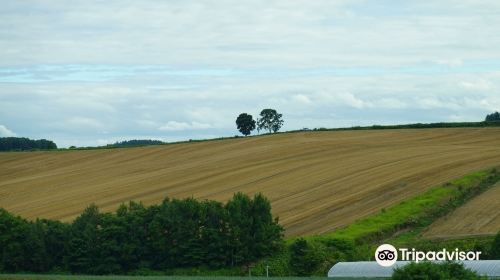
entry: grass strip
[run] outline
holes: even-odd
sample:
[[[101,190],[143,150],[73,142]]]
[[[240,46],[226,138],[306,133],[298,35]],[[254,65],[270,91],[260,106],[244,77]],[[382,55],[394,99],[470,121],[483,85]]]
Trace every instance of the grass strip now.
[[[488,171],[480,171],[473,173],[431,189],[413,198],[386,209],[382,209],[380,213],[359,220],[345,227],[328,234],[310,237],[309,239],[318,241],[341,240],[353,241],[357,244],[365,244],[386,238],[398,231],[412,228],[426,226],[438,218],[450,212],[457,207],[465,203],[466,201],[482,192],[500,180],[500,175],[495,168]]]

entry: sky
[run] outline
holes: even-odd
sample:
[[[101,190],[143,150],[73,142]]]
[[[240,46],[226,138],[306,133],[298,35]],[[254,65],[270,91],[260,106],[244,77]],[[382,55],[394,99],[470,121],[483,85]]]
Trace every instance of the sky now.
[[[425,1],[297,0],[200,1],[106,0],[34,0],[30,1],[4,1],[0,7],[0,137],[12,136],[51,139],[61,147],[103,145],[129,139],[153,139],[173,141],[238,135],[235,118],[244,111],[256,117],[262,109],[273,108],[284,115],[284,130],[320,127],[345,127],[362,125],[468,121],[481,121],[489,113],[500,110],[500,0]]]

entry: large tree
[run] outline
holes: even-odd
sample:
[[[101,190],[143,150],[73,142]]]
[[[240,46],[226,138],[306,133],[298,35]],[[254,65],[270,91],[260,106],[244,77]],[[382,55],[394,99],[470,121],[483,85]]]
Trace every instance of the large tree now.
[[[272,132],[277,132],[282,126],[284,122],[282,119],[282,114],[280,114],[274,109],[263,109],[260,114],[261,117],[258,119],[258,123],[257,123],[259,130],[268,130],[270,134]]]
[[[242,113],[237,117],[236,122],[237,128],[242,134],[246,136],[250,135],[252,130],[254,130],[256,126],[256,123],[252,116],[246,113]]]

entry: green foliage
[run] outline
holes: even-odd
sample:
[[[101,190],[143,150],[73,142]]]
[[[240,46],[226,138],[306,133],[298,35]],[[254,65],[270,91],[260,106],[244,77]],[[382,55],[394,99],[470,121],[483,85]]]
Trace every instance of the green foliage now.
[[[412,263],[400,268],[395,269],[391,279],[396,280],[467,280],[485,279],[474,272],[465,268],[462,264],[450,262],[436,263],[425,262],[417,263],[412,262]]]
[[[14,151],[37,150],[49,150],[58,149],[55,143],[49,140],[44,139],[36,140],[32,140],[27,138],[11,137],[2,137],[0,140],[0,151]]]
[[[390,125],[383,125],[361,126],[357,126],[341,128],[324,128],[326,127],[315,128],[311,131],[334,131],[367,130],[374,130],[397,129],[415,129],[438,128],[450,128],[473,127],[496,127],[500,125],[500,122],[488,122],[451,122],[429,123],[416,123],[412,124]],[[297,130],[295,131],[289,131],[292,132],[303,132],[303,130]]]
[[[131,202],[127,205],[121,205],[115,214],[109,213],[100,213],[96,205],[91,205],[70,225],[48,220],[27,221],[0,209],[0,271],[7,272],[29,271],[34,272],[66,271],[85,274],[147,274],[168,270],[200,268],[205,267],[204,271],[247,265],[280,250],[282,244],[283,228],[272,218],[270,202],[261,194],[257,194],[252,198],[238,192],[226,205],[213,201],[198,201],[192,198],[177,200],[165,199],[161,204],[146,207],[140,203]]]
[[[492,243],[491,248],[489,252],[489,257],[492,259],[500,259],[500,231],[496,234],[495,238]]]
[[[252,116],[246,113],[242,113],[237,117],[236,122],[237,128],[242,134],[246,136],[250,135],[252,130],[253,131],[256,127],[256,123]]]
[[[303,238],[298,238],[290,247],[291,256],[290,259],[290,267],[295,276],[306,276],[310,275],[325,261],[325,257],[323,253],[324,250],[318,250],[312,246]]]
[[[495,113],[488,114],[485,119],[486,122],[500,122],[500,113],[498,112],[493,112]]]
[[[274,109],[263,109],[260,114],[260,118],[257,121],[258,130],[268,130],[270,134],[272,132],[276,133],[282,126],[284,122],[282,119],[282,114],[276,113],[278,112]]]
[[[252,275],[257,276],[266,276],[266,269],[268,269],[269,275],[271,277],[282,277],[289,276],[292,274],[290,266],[290,250],[286,249],[288,250],[283,250],[276,252],[270,257],[263,260],[257,263],[252,270]]]
[[[230,262],[231,266],[250,263],[256,261],[262,257],[271,255],[275,251],[280,249],[282,245],[283,228],[278,223],[277,219],[273,220],[270,210],[271,210],[270,202],[261,194],[255,195],[253,201],[247,196],[241,193],[236,193],[231,201],[227,203],[225,208],[227,212],[229,225],[232,225],[229,231],[229,236],[231,261]]]
[[[142,139],[140,140],[134,139],[132,140],[128,140],[117,142],[116,143],[107,145],[109,147],[133,147],[151,145],[161,145],[166,143],[159,140]]]
[[[14,272],[17,271],[27,271],[40,272],[53,270],[63,265],[68,233],[68,226],[56,221],[40,220],[33,222],[29,222],[19,217],[14,216],[3,209],[0,209],[0,271]]]

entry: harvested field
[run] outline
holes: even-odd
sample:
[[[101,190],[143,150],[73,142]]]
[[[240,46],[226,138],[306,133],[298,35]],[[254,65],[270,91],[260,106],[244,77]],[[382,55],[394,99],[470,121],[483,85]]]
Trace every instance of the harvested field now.
[[[142,201],[147,204],[158,203],[165,197],[193,197],[224,201],[238,191],[250,194],[261,192],[271,199],[274,214],[279,216],[288,236],[325,233],[369,215],[424,191],[433,186],[474,171],[500,165],[499,128],[447,128],[443,129],[409,129],[294,133],[227,140],[121,149],[49,152],[0,153],[0,207],[28,218],[44,217],[67,221],[72,219],[93,201],[104,211],[114,211],[120,203],[131,200]]]
[[[480,195],[471,200],[448,215],[439,219],[430,226],[424,233],[425,237],[436,238],[463,237],[485,235],[492,235],[500,231],[500,182],[493,187]]]

